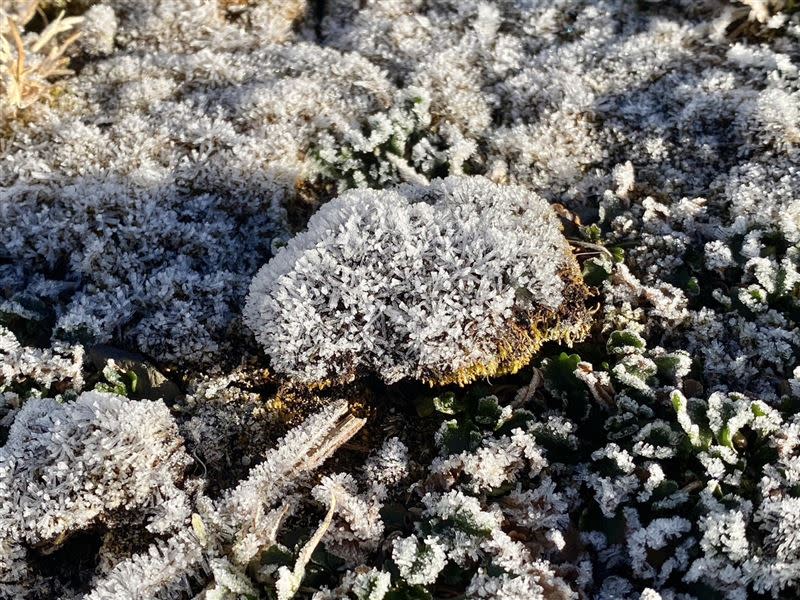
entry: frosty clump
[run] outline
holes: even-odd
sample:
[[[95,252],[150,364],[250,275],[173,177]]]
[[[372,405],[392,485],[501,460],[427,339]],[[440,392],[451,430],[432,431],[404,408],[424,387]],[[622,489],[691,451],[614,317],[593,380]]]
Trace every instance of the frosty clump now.
[[[288,600],[294,593],[280,593],[287,586],[295,590],[300,581],[287,581],[286,566],[277,571],[268,564],[261,564],[261,559],[266,552],[278,546],[277,536],[286,519],[297,507],[301,497],[292,494],[308,474],[329,458],[336,449],[351,438],[365,422],[348,414],[348,403],[339,401],[310,416],[301,424],[288,432],[239,485],[214,500],[202,495],[197,498],[197,512],[191,515],[191,527],[185,527],[167,539],[154,542],[146,551],[121,560],[96,581],[86,600],[101,600],[105,598],[178,598],[196,585],[211,597],[226,598],[231,594],[244,593],[258,597],[257,585],[265,585],[278,590],[278,598]],[[293,573],[302,573],[308,558],[301,551]],[[317,543],[309,542],[306,547],[313,550]],[[325,531],[325,525],[319,529],[320,537]]]
[[[517,371],[546,340],[572,341],[584,335],[587,325],[583,302],[586,292],[555,213],[543,199],[523,188],[497,185],[481,177],[451,177],[423,186],[405,185],[392,190],[355,190],[327,203],[309,221],[308,230],[292,239],[253,279],[244,315],[277,370],[304,382],[318,384],[351,380],[359,373],[374,372],[389,384],[408,377],[434,384],[453,382],[466,384],[478,377]]]
[[[238,486],[213,501],[201,493],[202,481],[189,476],[187,468],[192,463],[171,413],[161,401],[133,401],[111,394],[84,391],[75,401],[62,404],[53,399],[30,399],[16,416],[0,457],[0,597],[43,597],[58,584],[39,573],[37,558],[55,552],[72,537],[92,528],[105,528],[97,578],[87,599],[173,597],[188,588],[190,580],[205,581],[210,589],[235,590],[235,584],[253,587],[243,572],[253,559],[274,545],[279,527],[299,501],[291,495],[306,474],[316,468],[362,427],[364,421],[349,415],[346,402],[334,402],[287,433]],[[131,554],[125,542],[138,538],[155,541],[144,552]]]
[[[83,373],[84,349],[80,346],[71,346],[56,344],[50,349],[44,349],[23,345],[9,329],[0,325],[0,415],[5,416],[5,412],[19,406],[26,396],[42,396],[54,385],[61,385],[66,389],[78,391],[84,386]]]
[[[190,462],[169,412],[163,402],[129,401],[119,396],[85,391],[73,402],[61,404],[52,399],[33,399],[26,402],[11,426],[6,443],[0,451],[0,539],[7,548],[22,557],[27,547],[52,552],[77,532],[101,524],[108,527],[134,527],[137,522],[156,534],[167,531],[182,523],[190,514],[187,497],[181,486],[185,469]],[[0,562],[0,594],[6,584],[25,585],[27,568],[23,561]]]
[[[313,178],[318,137],[333,125],[349,130],[353,116],[382,111],[392,94],[392,87],[377,67],[353,54],[345,54],[296,39],[293,23],[305,12],[305,2],[261,2],[233,14],[215,0],[121,1],[96,3],[80,17],[64,16],[39,33],[20,31],[20,47],[13,32],[35,16],[35,2],[8,2],[26,9],[24,15],[3,11],[7,3],[0,4],[0,112],[19,111],[18,119],[2,119],[0,150],[0,301],[34,300],[53,309],[56,319],[47,322],[47,335],[72,343],[125,343],[162,361],[209,365],[239,344],[240,313],[251,277],[270,256],[271,241],[288,237],[288,220],[302,217],[304,202],[296,188]],[[81,70],[74,78],[63,77],[67,58],[57,53],[79,27],[81,35],[68,49]],[[45,94],[57,74],[58,94]],[[25,56],[23,72],[18,71],[20,52]]]

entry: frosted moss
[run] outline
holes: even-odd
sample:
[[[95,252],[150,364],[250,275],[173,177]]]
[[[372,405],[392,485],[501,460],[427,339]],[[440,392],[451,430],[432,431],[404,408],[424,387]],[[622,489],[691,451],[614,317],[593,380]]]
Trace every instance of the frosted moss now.
[[[305,383],[321,385],[348,381],[365,372],[375,372],[388,384],[409,377],[432,384],[467,383],[479,377],[514,372],[526,363],[545,340],[571,341],[584,333],[588,324],[583,303],[586,291],[556,216],[544,199],[517,186],[499,186],[482,177],[451,177],[423,186],[408,185],[387,191],[357,190],[345,193],[324,206],[310,221],[307,231],[295,237],[254,277],[243,316],[270,358],[275,369]]]

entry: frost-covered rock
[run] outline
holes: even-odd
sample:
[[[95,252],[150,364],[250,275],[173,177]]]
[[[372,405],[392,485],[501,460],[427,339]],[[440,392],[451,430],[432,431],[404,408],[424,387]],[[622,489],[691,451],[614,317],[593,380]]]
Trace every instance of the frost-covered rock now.
[[[585,289],[555,213],[545,201],[523,188],[497,185],[481,177],[451,177],[423,186],[406,185],[387,191],[359,190],[348,192],[323,206],[311,219],[307,231],[298,235],[253,278],[244,315],[275,369],[306,383],[322,384],[350,380],[360,373],[375,372],[389,384],[408,376],[434,384],[453,382],[465,384],[480,376],[512,372],[522,367],[545,340],[573,341],[586,331]]]

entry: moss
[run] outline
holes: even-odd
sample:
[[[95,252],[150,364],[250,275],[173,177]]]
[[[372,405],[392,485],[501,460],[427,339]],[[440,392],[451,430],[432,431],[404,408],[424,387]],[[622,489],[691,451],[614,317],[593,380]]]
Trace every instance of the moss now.
[[[422,373],[418,379],[432,388],[454,384],[462,387],[482,378],[511,375],[528,365],[546,342],[557,342],[569,346],[586,338],[589,334],[592,323],[592,312],[585,304],[592,290],[583,281],[578,263],[573,257],[570,264],[561,273],[566,284],[564,290],[564,300],[556,311],[538,308],[534,312],[516,309],[516,313],[502,338],[497,341],[496,359],[489,362],[479,362],[451,371],[438,371],[432,370]],[[318,409],[320,405],[315,403],[307,404],[315,394],[363,380],[369,374],[356,367],[339,378],[307,382],[288,381],[269,402],[271,410],[275,410],[291,423],[308,415],[307,407]],[[352,396],[347,399],[353,404]]]
[[[497,341],[495,359],[490,362],[479,362],[451,371],[430,370],[422,373],[417,379],[432,388],[454,384],[463,387],[479,379],[513,374],[528,365],[543,345],[548,342],[562,343],[569,346],[586,338],[590,332],[592,311],[585,304],[592,291],[583,281],[577,260],[571,256],[570,263],[562,270],[561,275],[565,282],[564,299],[558,309],[550,310],[539,307],[531,312],[517,308],[514,316],[502,338]],[[317,381],[303,382],[289,380],[278,394],[270,400],[271,409],[282,414],[287,405],[295,407],[290,412],[303,405],[310,395],[345,386],[364,379],[370,374],[357,366],[345,371],[341,377]],[[290,421],[295,422],[291,416]]]
[[[591,326],[591,312],[586,306],[586,301],[590,294],[590,289],[583,282],[577,262],[573,257],[570,265],[562,271],[562,276],[565,281],[564,300],[557,310],[538,309],[534,311],[517,310],[514,321],[510,323],[504,336],[497,341],[496,359],[489,362],[480,362],[452,371],[433,371],[422,376],[421,380],[432,387],[453,384],[464,386],[481,378],[501,376],[515,373],[527,365],[545,342],[558,342],[570,345],[588,336]]]

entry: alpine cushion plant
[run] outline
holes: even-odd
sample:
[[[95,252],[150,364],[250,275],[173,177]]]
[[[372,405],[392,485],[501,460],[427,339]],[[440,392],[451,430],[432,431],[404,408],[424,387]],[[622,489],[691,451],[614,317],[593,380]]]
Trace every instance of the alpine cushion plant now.
[[[388,384],[409,377],[434,385],[453,383],[465,385],[478,378],[515,372],[527,363],[543,342],[552,340],[570,343],[587,334],[589,317],[583,302],[588,293],[557,216],[545,200],[518,186],[500,186],[477,176],[436,179],[429,185],[405,185],[389,190],[352,190],[326,204],[310,219],[307,230],[293,238],[253,279],[244,313],[245,322],[254,331],[276,370],[304,383],[320,386],[350,381],[360,374],[375,373]]]

